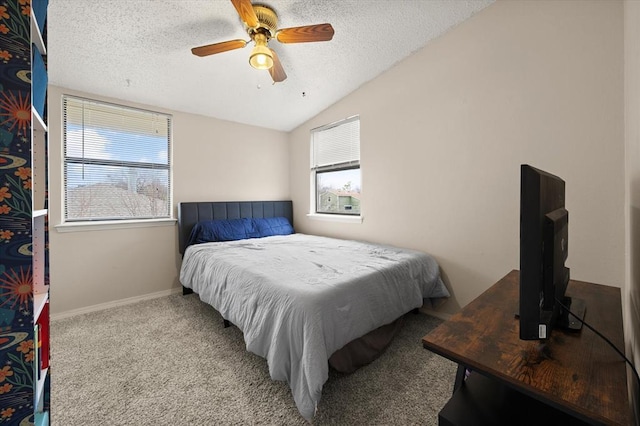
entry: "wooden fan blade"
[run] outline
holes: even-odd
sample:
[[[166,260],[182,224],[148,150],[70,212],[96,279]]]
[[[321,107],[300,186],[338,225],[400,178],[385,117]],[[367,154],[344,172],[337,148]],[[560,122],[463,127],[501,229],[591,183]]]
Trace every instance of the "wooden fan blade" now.
[[[254,28],[258,25],[258,19],[256,15],[250,0],[231,0],[231,1],[243,22],[247,24],[249,27]]]
[[[203,46],[192,48],[191,50],[194,55],[202,57],[223,52],[236,49],[245,47],[247,43],[245,40],[238,39]]]
[[[273,56],[273,66],[268,70],[274,82],[275,83],[284,81],[287,77],[287,76],[276,53],[273,49],[270,49]]]
[[[275,36],[278,41],[284,43],[293,43],[312,42],[327,41],[331,40],[334,34],[334,30],[330,23],[325,23],[323,24],[312,25],[306,26],[285,28],[277,31]]]

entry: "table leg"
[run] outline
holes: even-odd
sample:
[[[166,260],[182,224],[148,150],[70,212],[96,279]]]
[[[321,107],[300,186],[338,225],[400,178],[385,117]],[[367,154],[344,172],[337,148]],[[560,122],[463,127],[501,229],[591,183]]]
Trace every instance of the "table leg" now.
[[[453,393],[454,393],[463,385],[465,378],[466,374],[466,370],[467,370],[465,366],[461,364],[458,364],[458,367],[454,383]]]

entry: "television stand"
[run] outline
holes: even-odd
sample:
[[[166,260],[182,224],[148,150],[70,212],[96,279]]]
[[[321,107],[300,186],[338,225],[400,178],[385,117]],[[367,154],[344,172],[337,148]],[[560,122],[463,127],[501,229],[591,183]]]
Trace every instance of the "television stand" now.
[[[568,332],[556,327],[546,341],[519,340],[519,321],[513,317],[519,301],[519,271],[513,270],[460,311],[423,338],[423,347],[459,364],[454,386],[454,394],[439,414],[440,425],[461,425],[568,424],[586,424],[629,425],[631,417],[625,361],[603,340],[587,327],[579,333]],[[589,307],[589,323],[610,339],[619,348],[624,348],[620,288],[570,280],[566,293],[570,296],[579,296]],[[560,419],[561,423],[544,421],[546,419]]]
[[[583,325],[582,319],[584,321],[586,310],[586,302],[582,299],[573,297],[567,297],[565,296],[562,301],[562,304],[568,308],[573,314],[569,313],[565,308],[561,308],[558,318],[556,327],[568,331],[576,332],[581,330]],[[577,319],[576,319],[577,316],[580,320]]]

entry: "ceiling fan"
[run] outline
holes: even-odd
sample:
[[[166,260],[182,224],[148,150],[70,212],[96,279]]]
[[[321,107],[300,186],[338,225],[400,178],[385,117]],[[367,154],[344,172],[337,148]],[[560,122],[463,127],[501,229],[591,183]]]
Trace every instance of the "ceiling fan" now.
[[[246,41],[241,39],[232,40],[191,48],[193,54],[201,57],[245,47],[250,41],[254,42],[255,46],[250,55],[249,60],[250,65],[257,69],[268,69],[274,83],[284,81],[287,77],[285,72],[275,51],[268,47],[268,42],[273,38],[282,43],[297,43],[327,41],[331,40],[334,34],[334,30],[330,23],[277,29],[278,17],[274,10],[270,7],[263,4],[252,4],[250,0],[231,0],[232,3],[244,24],[250,40]]]

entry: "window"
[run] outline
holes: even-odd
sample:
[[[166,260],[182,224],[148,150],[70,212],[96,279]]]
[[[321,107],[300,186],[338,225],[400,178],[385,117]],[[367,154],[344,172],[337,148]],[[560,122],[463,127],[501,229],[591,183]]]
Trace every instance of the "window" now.
[[[361,175],[360,166],[360,132],[359,117],[355,116],[311,130],[311,155],[312,211],[321,214],[334,214],[360,216]]]
[[[64,118],[63,129],[64,161],[64,218],[65,222],[171,218],[171,116],[154,112],[73,97],[66,95],[63,99]]]

